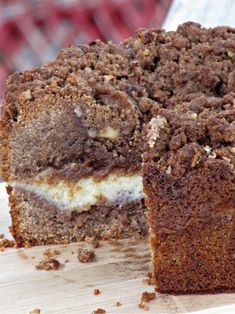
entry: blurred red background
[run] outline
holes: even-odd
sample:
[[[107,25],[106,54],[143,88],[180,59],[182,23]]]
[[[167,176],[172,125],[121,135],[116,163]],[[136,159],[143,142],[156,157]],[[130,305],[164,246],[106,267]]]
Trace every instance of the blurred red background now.
[[[97,38],[119,42],[133,34],[140,27],[160,27],[171,4],[172,0],[53,0],[9,1],[0,0],[0,99],[4,96],[5,82],[7,76],[17,70],[20,71],[39,65],[53,59],[58,51],[60,49],[74,43],[83,43],[91,41]]]

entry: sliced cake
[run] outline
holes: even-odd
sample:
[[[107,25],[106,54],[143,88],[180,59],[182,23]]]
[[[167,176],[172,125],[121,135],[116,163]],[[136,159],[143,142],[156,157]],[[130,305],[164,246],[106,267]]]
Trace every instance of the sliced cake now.
[[[137,236],[144,236],[148,233],[144,214],[145,208],[143,200],[142,179],[140,172],[141,164],[141,141],[142,117],[135,100],[125,91],[130,73],[128,50],[98,41],[86,46],[68,48],[61,52],[56,61],[39,68],[21,73],[16,73],[8,80],[6,97],[2,108],[1,127],[3,142],[3,160],[2,173],[9,186],[11,214],[13,223],[12,231],[18,245],[30,245],[68,242],[82,240],[87,236],[91,236],[104,239]]]
[[[2,144],[2,176],[8,184],[12,221],[12,232],[19,246],[67,242],[81,240],[88,236],[102,239],[146,236],[148,230],[145,214],[144,196],[141,171],[142,154],[148,149],[147,140],[148,123],[153,118],[158,116],[160,109],[172,110],[199,97],[213,97],[220,101],[227,93],[233,98],[235,61],[235,34],[233,29],[223,27],[207,30],[194,23],[185,23],[175,32],[165,32],[161,30],[140,30],[136,36],[117,46],[111,43],[93,42],[88,45],[67,48],[60,53],[55,61],[33,70],[13,74],[8,80],[6,96],[2,106],[0,128]],[[164,133],[160,140],[165,144]]]

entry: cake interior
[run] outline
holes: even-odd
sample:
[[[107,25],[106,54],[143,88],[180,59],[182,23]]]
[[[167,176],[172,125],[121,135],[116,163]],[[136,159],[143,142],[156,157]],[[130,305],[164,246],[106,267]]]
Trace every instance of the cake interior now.
[[[148,231],[145,215],[146,208],[142,199],[138,201],[134,201],[121,205],[117,204],[107,205],[103,204],[97,205],[91,205],[90,209],[82,212],[61,210],[59,207],[48,201],[45,198],[39,197],[35,194],[19,188],[13,188],[10,195],[11,213],[13,219],[12,232],[19,246],[25,246],[66,243],[85,240],[88,237],[106,240],[113,238],[119,239],[129,237],[138,239],[146,236]]]
[[[83,240],[87,237],[93,237],[99,239],[122,238],[131,237],[136,238],[145,237],[148,231],[145,213],[146,209],[143,198],[142,177],[140,173],[130,174],[117,173],[112,173],[98,180],[93,177],[82,178],[75,182],[59,178],[49,175],[49,170],[31,179],[10,182],[10,196],[11,212],[13,219],[13,223],[12,230],[18,244],[26,246],[56,243],[66,243]]]

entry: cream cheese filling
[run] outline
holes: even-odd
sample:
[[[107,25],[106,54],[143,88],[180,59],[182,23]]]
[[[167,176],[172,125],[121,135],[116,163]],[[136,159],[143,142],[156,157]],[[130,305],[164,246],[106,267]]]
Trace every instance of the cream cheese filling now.
[[[41,177],[25,181],[14,181],[8,183],[13,187],[20,188],[33,193],[40,197],[45,199],[55,204],[63,210],[75,210],[80,212],[89,210],[92,205],[99,204],[118,204],[122,205],[126,203],[138,200],[144,197],[142,181],[142,177],[139,173],[130,175],[110,174],[102,180],[96,181],[91,177],[79,179],[78,181],[74,183],[66,181],[62,179],[58,179],[49,184],[46,177],[47,173],[39,175]]]

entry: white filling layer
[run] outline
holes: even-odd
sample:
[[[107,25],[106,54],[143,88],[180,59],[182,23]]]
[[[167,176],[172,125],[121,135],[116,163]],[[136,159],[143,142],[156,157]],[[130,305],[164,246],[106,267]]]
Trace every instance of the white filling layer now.
[[[128,202],[139,200],[144,197],[142,182],[142,178],[139,174],[129,175],[124,175],[110,174],[109,176],[100,181],[95,181],[92,177],[80,179],[77,183],[67,182],[64,180],[58,180],[52,184],[48,184],[45,177],[40,176],[40,180],[30,180],[30,182],[22,181],[16,181],[8,183],[13,187],[17,187],[33,193],[54,203],[62,209],[75,210],[79,212],[89,210],[91,205],[100,204],[118,204],[122,205]]]

